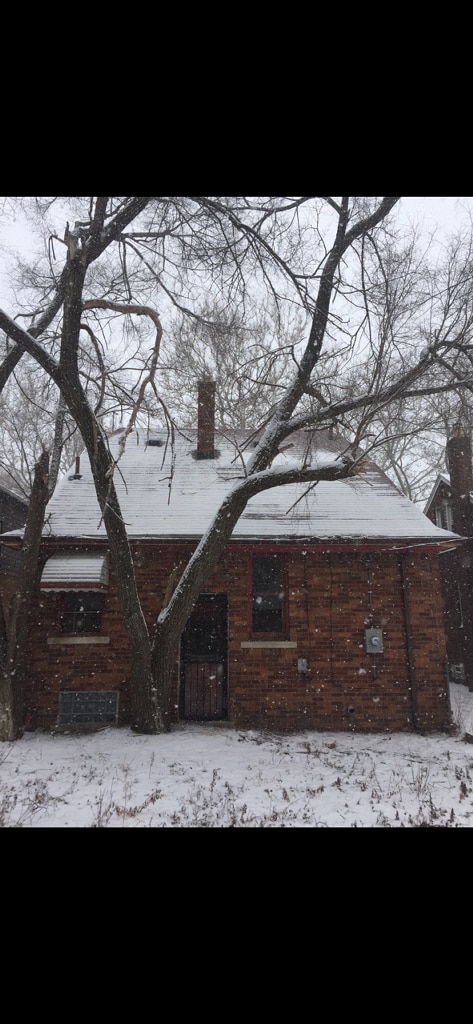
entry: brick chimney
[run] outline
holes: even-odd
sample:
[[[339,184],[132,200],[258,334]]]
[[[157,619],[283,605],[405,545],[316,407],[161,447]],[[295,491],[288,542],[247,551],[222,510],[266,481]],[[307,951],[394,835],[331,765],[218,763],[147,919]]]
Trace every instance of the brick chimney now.
[[[452,435],[447,442],[446,450],[453,505],[453,531],[463,536],[471,536],[473,532],[473,507],[470,500],[470,494],[473,490],[472,448],[470,439],[466,434],[461,424],[457,424]]]
[[[215,383],[209,376],[205,376],[204,379],[198,382],[198,436],[196,457],[199,459],[212,459],[216,457],[217,453],[215,449]]]

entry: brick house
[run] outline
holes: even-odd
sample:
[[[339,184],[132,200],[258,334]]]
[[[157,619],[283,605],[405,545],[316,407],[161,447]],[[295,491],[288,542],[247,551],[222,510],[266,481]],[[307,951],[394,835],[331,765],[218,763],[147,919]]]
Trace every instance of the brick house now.
[[[445,670],[446,654],[439,567],[440,553],[458,542],[457,534],[437,527],[399,491],[373,461],[367,459],[364,473],[343,481],[277,487],[251,498],[183,633],[173,679],[174,721],[225,721],[236,727],[281,730],[439,731],[450,727],[450,704]],[[48,506],[42,548],[41,585],[31,619],[26,725],[30,728],[52,728],[129,722],[128,643],[120,612],[107,540],[86,455],[60,482]],[[138,430],[129,436],[115,479],[129,538],[144,615],[151,628],[161,608],[171,572],[179,575],[230,487],[243,473],[246,454],[259,441],[247,431],[219,431],[214,428],[214,383],[200,384],[198,427],[178,434],[172,451],[165,431]],[[330,461],[347,447],[343,439],[327,429],[294,433],[274,462],[281,466],[324,457]],[[118,457],[121,433],[110,436],[110,449]]]
[[[425,508],[425,514],[434,524],[454,531],[465,539],[461,546],[445,551],[440,560],[441,576],[445,623],[448,672],[451,681],[464,683],[473,691],[473,596],[472,577],[473,555],[473,479],[471,439],[459,424],[446,444],[446,457],[449,473],[438,475]]]

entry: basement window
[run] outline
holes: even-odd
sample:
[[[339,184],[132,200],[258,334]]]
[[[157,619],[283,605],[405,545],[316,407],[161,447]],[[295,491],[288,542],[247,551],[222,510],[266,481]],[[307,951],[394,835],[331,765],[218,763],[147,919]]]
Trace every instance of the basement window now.
[[[252,634],[280,634],[284,632],[285,624],[285,609],[283,575],[283,559],[275,554],[270,556],[254,556],[252,563]]]
[[[116,724],[118,719],[118,703],[119,691],[60,691],[59,696],[58,725],[107,725]]]
[[[93,633],[100,632],[101,628],[102,605],[103,597],[101,593],[93,591],[68,591],[65,595],[64,605],[61,620],[62,633]]]

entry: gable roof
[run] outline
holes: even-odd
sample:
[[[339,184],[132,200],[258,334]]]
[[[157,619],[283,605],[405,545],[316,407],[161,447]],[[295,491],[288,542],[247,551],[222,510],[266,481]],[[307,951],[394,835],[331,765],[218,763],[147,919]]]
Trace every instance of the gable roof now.
[[[451,485],[450,476],[446,474],[439,474],[436,480],[429,497],[424,509],[424,514],[427,515],[437,496],[440,486],[443,485],[450,487]],[[473,492],[468,492],[469,503],[473,506]]]
[[[450,488],[450,476],[441,472],[437,477],[432,489],[429,497],[424,508],[424,514],[427,515],[430,509],[430,508],[436,497],[439,489],[441,485],[445,485]]]
[[[17,493],[8,488],[0,483],[0,496],[5,497],[12,500],[17,503],[21,506],[26,510],[28,509],[28,502],[26,498],[21,496]]]
[[[196,459],[197,431],[192,429],[178,435],[172,449],[166,430],[157,430],[151,435],[145,430],[138,430],[129,435],[115,471],[114,480],[130,539],[197,540],[202,536],[228,491],[244,473],[244,464],[252,453],[255,442],[248,431],[216,432],[217,459]],[[309,489],[307,484],[289,484],[264,491],[251,499],[234,530],[231,540],[369,541],[394,541],[430,543],[458,540],[458,535],[439,529],[397,488],[372,460],[366,459],[365,472],[355,477],[337,482],[321,482]],[[85,452],[81,457],[79,474],[73,470],[60,481],[47,507],[44,536],[49,538],[106,539],[88,458]],[[273,469],[330,462],[347,447],[343,438],[330,436],[327,430],[297,432],[290,437],[273,463]],[[119,458],[121,433],[108,438],[113,458]]]

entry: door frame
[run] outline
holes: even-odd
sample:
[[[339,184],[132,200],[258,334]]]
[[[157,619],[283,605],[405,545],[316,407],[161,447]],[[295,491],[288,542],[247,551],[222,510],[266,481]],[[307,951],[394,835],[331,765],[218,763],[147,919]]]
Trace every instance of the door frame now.
[[[228,593],[204,593],[199,596],[181,637],[180,646],[179,673],[179,719],[183,721],[225,721],[228,717]],[[204,601],[208,603],[209,599],[218,603],[223,628],[219,637],[218,648],[214,655],[210,654],[208,658],[201,654],[192,655],[192,651],[184,652],[183,640],[188,626],[199,613],[199,602],[201,610]],[[219,703],[218,714],[211,710],[207,713],[192,713],[186,709],[187,692],[186,694],[187,666],[193,666],[200,678],[197,683],[205,686],[205,665],[220,666],[222,672],[221,689],[221,699]],[[197,668],[198,664],[203,667],[200,674]]]

